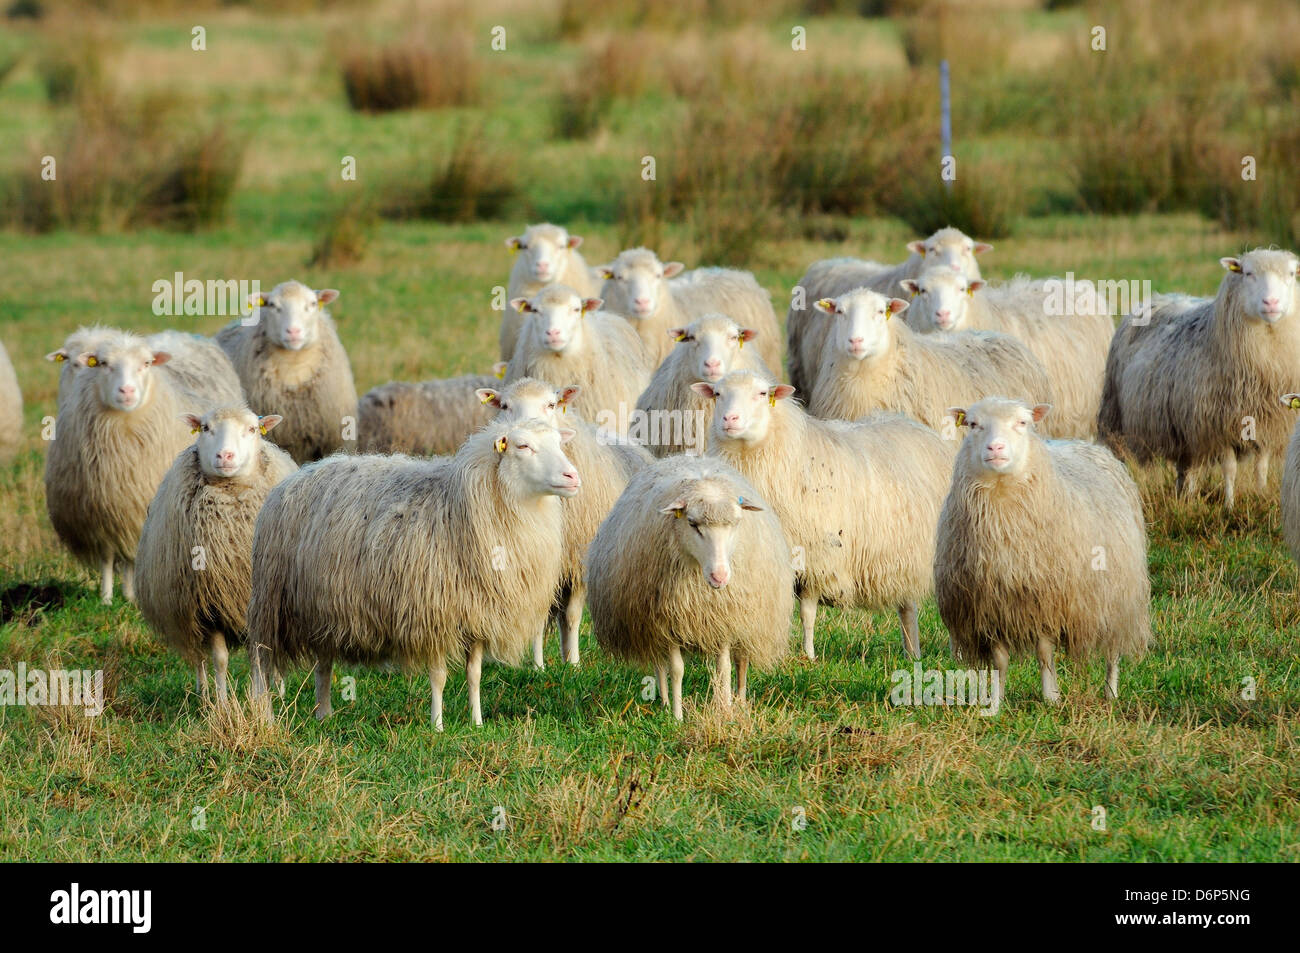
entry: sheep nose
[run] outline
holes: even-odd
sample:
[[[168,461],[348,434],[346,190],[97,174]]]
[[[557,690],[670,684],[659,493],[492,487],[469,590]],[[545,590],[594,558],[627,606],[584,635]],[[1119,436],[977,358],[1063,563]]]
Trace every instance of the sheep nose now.
[[[1271,297],[1263,300],[1264,307],[1268,310],[1277,310],[1279,303],[1279,298],[1275,297]]]
[[[561,475],[564,480],[569,484],[573,486],[579,486],[581,482],[578,472],[574,468],[570,468],[563,471]]]
[[[639,297],[634,300],[634,304],[639,308],[644,309],[648,309],[650,304],[650,299],[643,297]]]
[[[948,319],[951,315],[951,311],[947,309],[942,310],[938,310],[936,313],[936,317],[940,319]]]
[[[709,579],[716,587],[720,588],[726,586],[729,581],[730,575],[729,569],[726,566],[713,569],[709,574]]]
[[[721,368],[721,359],[716,357],[708,359],[703,363],[706,370],[717,370]]]
[[[849,344],[856,346],[861,345],[865,339],[861,336],[849,338]]]
[[[958,272],[961,270],[960,265],[955,263],[951,263],[950,267],[953,271]]]
[[[739,422],[739,413],[730,413],[728,414],[724,414],[722,418],[724,424],[731,424]]]
[[[126,398],[129,398],[134,396],[136,392],[136,388],[134,385],[124,384],[118,387],[118,391],[120,395]]]
[[[228,464],[234,461],[235,454],[233,450],[226,449],[219,452],[216,455],[217,462],[221,464]]]
[[[992,441],[987,445],[988,451],[996,453],[1006,450],[1006,445],[1004,441]]]

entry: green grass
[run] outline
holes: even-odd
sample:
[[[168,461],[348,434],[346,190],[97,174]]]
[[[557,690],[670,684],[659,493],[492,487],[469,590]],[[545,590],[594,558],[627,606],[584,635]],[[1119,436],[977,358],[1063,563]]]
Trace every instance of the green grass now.
[[[1032,661],[1013,663],[1008,703],[994,719],[962,708],[891,708],[890,672],[905,667],[893,616],[822,610],[816,664],[792,657],[775,671],[753,675],[750,705],[725,715],[707,701],[707,665],[688,662],[686,720],[679,726],[641,695],[643,673],[601,657],[584,624],[582,669],[561,667],[553,638],[545,671],[488,667],[483,682],[485,726],[470,726],[462,675],[450,678],[446,733],[429,728],[427,680],[396,672],[336,668],[335,715],[323,725],[312,720],[310,673],[292,672],[280,721],[270,730],[200,704],[185,664],[162,649],[132,605],[99,606],[92,577],[61,550],[44,512],[42,418],[53,413],[58,372],[41,358],[80,323],[100,322],[148,331],[174,324],[211,334],[223,319],[169,319],[151,315],[152,281],[181,270],[191,277],[294,278],[343,290],[334,312],[361,391],[384,381],[487,371],[495,357],[498,316],[487,304],[511,264],[501,242],[531,215],[565,221],[594,263],[617,253],[617,190],[680,115],[681,104],[656,90],[642,102],[615,100],[603,129],[589,141],[551,142],[549,104],[563,70],[536,87],[539,72],[579,62],[578,46],[538,46],[542,25],[511,32],[511,52],[489,62],[482,107],[364,117],[347,109],[327,45],[350,14],[307,15],[283,71],[263,65],[287,34],[279,21],[205,10],[211,60],[199,71],[172,50],[173,35],[188,43],[189,21],[118,24],[120,40],[164,56],[165,70],[128,69],[127,81],[144,89],[181,81],[205,114],[248,142],[243,174],[226,224],[190,235],[154,230],[106,234],[0,232],[0,334],[24,385],[27,444],[18,462],[0,471],[0,595],[22,584],[52,585],[58,605],[0,623],[0,664],[104,669],[109,709],[94,721],[55,710],[0,709],[0,859],[89,860],[319,859],[1300,860],[1298,577],[1278,533],[1277,474],[1266,496],[1246,495],[1234,516],[1224,517],[1213,479],[1203,500],[1174,502],[1167,470],[1141,474],[1151,531],[1153,652],[1122,667],[1119,703],[1101,700],[1101,666],[1062,665],[1063,707],[1043,706]],[[988,278],[1073,271],[1080,277],[1150,279],[1155,288],[1210,294],[1222,275],[1216,260],[1255,240],[1190,214],[1103,218],[1050,214],[1022,219],[982,262]],[[325,216],[353,187],[371,189],[414,171],[431,176],[464,120],[488,119],[485,134],[505,137],[525,170],[526,202],[508,220],[451,226],[420,222],[380,223],[360,264],[333,272],[305,266]],[[812,259],[846,253],[897,261],[912,232],[896,219],[852,219],[844,243],[806,240],[795,226],[764,237],[749,265],[780,304]],[[0,85],[0,165],[13,169],[66,114],[47,105],[27,63]],[[1010,106],[987,105],[994,127],[971,156],[1022,164],[1027,192],[1069,191],[1052,159],[1061,143],[1017,131]],[[896,43],[893,24],[836,19],[809,29],[844,53],[859,43]],[[947,637],[930,602],[920,619],[926,667],[949,667]],[[683,222],[663,222],[663,256],[697,263],[695,236]],[[1083,22],[1075,12],[1026,15],[1035,30]],[[339,182],[339,158],[357,156],[359,183]],[[788,44],[788,28],[762,27],[767,42]],[[237,687],[247,686],[243,653],[232,664]],[[343,677],[356,678],[356,701],[342,699]],[[1093,829],[1094,807],[1106,809],[1106,830]],[[1247,676],[1257,683],[1253,702],[1240,697]]]

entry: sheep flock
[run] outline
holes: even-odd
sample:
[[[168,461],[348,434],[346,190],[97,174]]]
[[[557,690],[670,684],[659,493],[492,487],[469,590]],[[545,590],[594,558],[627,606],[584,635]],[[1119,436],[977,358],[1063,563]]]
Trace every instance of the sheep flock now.
[[[115,573],[160,640],[194,668],[205,704],[229,705],[228,651],[247,647],[249,696],[261,716],[273,719],[282,673],[313,670],[317,718],[332,713],[335,665],[384,667],[429,678],[431,725],[442,731],[448,669],[464,669],[471,722],[483,723],[483,663],[545,665],[545,634],[557,626],[564,665],[583,665],[579,627],[587,613],[592,651],[637,666],[671,716],[684,719],[683,671],[692,654],[709,661],[715,703],[728,711],[755,698],[748,676],[784,664],[794,638],[806,664],[814,664],[819,605],[897,612],[901,664],[942,649],[922,641],[918,610],[933,595],[954,665],[989,669],[1001,705],[1011,656],[1037,657],[1044,703],[1060,704],[1056,657],[1105,661],[1104,697],[1118,698],[1121,659],[1138,660],[1154,641],[1140,468],[1173,463],[1180,495],[1196,494],[1207,469],[1222,473],[1222,506],[1235,507],[1238,463],[1251,464],[1259,490],[1267,491],[1272,460],[1282,464],[1280,520],[1290,552],[1300,560],[1300,262],[1294,252],[1261,248],[1223,259],[1219,293],[1202,299],[1165,291],[1119,314],[1103,297],[1061,314],[1049,277],[984,278],[994,247],[950,227],[908,243],[895,264],[843,257],[808,263],[780,328],[769,292],[748,271],[685,265],[644,247],[617,250],[590,266],[591,244],[554,223],[536,223],[506,239],[500,278],[510,291],[490,316],[502,365],[448,380],[370,381],[359,399],[343,340],[357,333],[339,291],[285,281],[245,302],[247,312],[224,326],[144,334],[100,326],[76,328],[47,358],[59,366],[57,416],[45,440],[45,505],[60,542],[98,576],[101,601],[113,606]],[[0,343],[0,463],[19,452],[23,416],[20,384]],[[792,691],[762,692],[754,703],[779,705]]]

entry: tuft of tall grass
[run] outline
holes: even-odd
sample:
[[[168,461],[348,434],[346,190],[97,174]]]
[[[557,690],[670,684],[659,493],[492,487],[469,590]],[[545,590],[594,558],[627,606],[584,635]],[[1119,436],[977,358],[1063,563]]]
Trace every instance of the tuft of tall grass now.
[[[478,102],[481,92],[481,66],[474,55],[470,36],[462,31],[380,47],[354,46],[341,54],[341,68],[345,91],[349,104],[354,110],[373,113],[410,109],[468,105]]]
[[[1024,213],[1023,193],[1011,172],[1005,168],[986,164],[982,167],[960,166],[956,179],[950,183],[943,182],[936,162],[932,174],[918,176],[892,197],[889,204],[892,212],[905,222],[918,234],[928,234],[947,226],[955,227],[970,235],[996,239],[1011,235],[1017,217]]]
[[[326,217],[307,264],[313,267],[336,269],[355,265],[361,262],[365,257],[376,220],[375,212],[365,199],[356,199],[340,205]]]
[[[398,188],[383,204],[381,213],[388,218],[421,218],[454,223],[501,219],[512,206],[520,201],[522,193],[513,157],[484,134],[481,125],[463,125],[458,130],[449,152],[432,177],[421,182],[413,188]]]

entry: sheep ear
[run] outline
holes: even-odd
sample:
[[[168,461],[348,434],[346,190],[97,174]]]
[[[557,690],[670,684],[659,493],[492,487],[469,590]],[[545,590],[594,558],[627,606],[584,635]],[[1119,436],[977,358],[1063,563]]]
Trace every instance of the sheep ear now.
[[[823,298],[818,300],[814,304],[814,308],[817,310],[827,314],[835,314],[838,310],[834,299],[828,298]]]
[[[65,348],[60,348],[45,355],[45,359],[48,361],[59,363],[66,361],[69,357]]]
[[[506,239],[504,243],[512,254],[518,252],[522,243],[521,238],[517,236],[513,236]]]
[[[583,241],[582,237],[574,235],[570,235],[567,244],[570,249],[577,249],[582,245]]]
[[[480,388],[475,391],[476,395],[484,405],[490,405],[499,409],[500,407],[500,396],[497,391],[489,388]]]
[[[322,305],[326,305],[336,300],[339,296],[340,292],[336,289],[323,289],[316,292],[317,300],[318,304]]]
[[[913,240],[915,241],[908,242],[906,247],[910,252],[924,257],[926,250],[924,240]]]
[[[774,387],[771,392],[772,396],[777,400],[789,398],[795,391],[795,387],[787,384],[779,384]]]
[[[739,340],[742,347],[745,342],[752,340],[759,335],[759,330],[747,328],[743,328],[738,331]]]
[[[905,310],[910,306],[910,302],[904,299],[898,298],[893,298],[889,300],[887,307],[887,315],[898,314]]]
[[[1234,257],[1224,257],[1220,259],[1221,265],[1230,272],[1239,273],[1242,271],[1240,260]]]
[[[737,502],[742,510],[753,511],[763,511],[763,507],[746,499],[742,496],[739,496]]]
[[[684,514],[686,507],[686,502],[683,498],[679,498],[671,504],[658,510],[661,514],[681,518]]]
[[[976,254],[981,254],[993,250],[993,245],[986,242],[976,242],[973,247],[973,252]]]
[[[685,268],[684,263],[674,261],[664,264],[664,278],[672,278],[680,274]]]
[[[558,403],[562,406],[572,401],[580,393],[581,389],[578,385],[570,385],[560,389],[558,397]]]
[[[1280,402],[1282,405],[1291,409],[1300,409],[1300,394],[1292,393],[1281,395]]]
[[[909,278],[900,281],[900,287],[914,297],[918,295],[921,289],[918,281]]]
[[[493,371],[493,375],[499,379],[504,379],[508,369],[508,362],[500,361],[493,364],[492,371]]]
[[[667,330],[667,335],[675,341],[679,342],[686,341],[688,332],[686,328],[682,327],[675,327]]]
[[[179,418],[189,426],[191,434],[195,434],[199,432],[201,428],[201,418],[197,415],[192,413],[180,414]]]
[[[599,311],[605,302],[600,298],[588,298],[583,300],[582,305],[582,313]]]
[[[576,435],[576,430],[569,428],[561,428],[557,431],[560,437],[561,444],[569,443]]]
[[[271,414],[258,417],[259,423],[259,429],[262,435],[265,435],[272,429],[283,421],[283,415]]]
[[[1041,422],[1047,415],[1050,410],[1052,405],[1043,403],[1035,405],[1032,409],[1032,418],[1035,423]]]
[[[691,390],[697,394],[707,399],[716,398],[717,394],[715,390],[711,384],[706,382],[696,382],[691,385]]]
[[[152,364],[155,366],[161,365],[167,363],[171,358],[171,354],[164,351],[153,352],[152,359]]]
[[[967,413],[965,409],[958,407],[949,407],[946,412],[953,419],[955,427],[960,427],[966,425],[967,421]]]
[[[517,297],[510,300],[510,305],[521,313],[533,310],[525,297]]]
[[[968,295],[972,295],[983,288],[987,283],[981,279],[975,279],[968,282],[968,286],[967,291]]]

